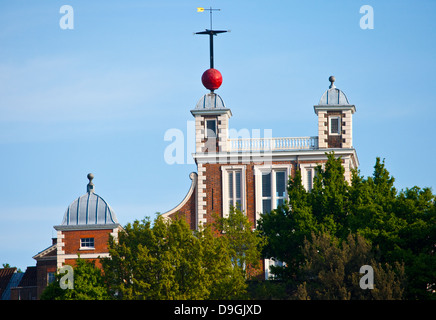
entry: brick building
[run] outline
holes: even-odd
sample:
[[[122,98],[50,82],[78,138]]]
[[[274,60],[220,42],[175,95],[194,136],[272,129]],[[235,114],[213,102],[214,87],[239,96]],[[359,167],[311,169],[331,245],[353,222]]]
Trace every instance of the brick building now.
[[[101,266],[98,258],[109,257],[107,244],[110,236],[117,237],[118,231],[122,229],[113,210],[103,198],[94,193],[94,186],[92,182],[93,174],[88,174],[89,181],[86,193],[72,202],[67,209],[61,225],[53,226],[57,232],[56,253],[56,267],[60,269],[64,264],[73,265],[78,257],[89,260],[94,260],[97,266]]]
[[[236,137],[230,135],[229,122],[232,115],[231,109],[226,106],[222,98],[213,91],[218,87],[203,83],[211,91],[203,96],[191,112],[195,119],[195,151],[193,155],[198,171],[190,174],[191,184],[189,191],[181,203],[171,210],[162,215],[171,219],[176,215],[183,215],[193,230],[211,221],[213,212],[223,217],[228,216],[230,206],[238,206],[248,217],[255,227],[261,213],[269,212],[287,199],[286,187],[289,177],[294,175],[297,168],[301,170],[303,186],[309,191],[312,187],[315,166],[327,162],[326,153],[334,152],[336,157],[341,157],[345,172],[345,179],[351,182],[351,170],[357,168],[359,164],[356,151],[353,146],[352,117],[356,110],[355,106],[349,103],[347,96],[334,85],[335,79],[332,75],[329,79],[330,85],[313,109],[318,119],[318,129],[317,136],[275,138],[271,136],[257,137],[242,136],[243,130],[237,131]],[[267,279],[269,275],[269,266],[273,261],[265,260],[264,271]]]
[[[36,261],[36,267],[28,267],[21,282],[16,285],[11,292],[11,299],[17,300],[22,299],[39,299],[43,291],[50,282],[54,280],[54,276],[61,267],[65,265],[74,265],[76,260],[80,254],[80,258],[95,261],[96,266],[101,267],[100,258],[109,257],[108,246],[109,235],[117,239],[118,233],[123,227],[118,223],[115,213],[105,200],[94,192],[93,175],[88,173],[89,182],[87,186],[87,192],[73,201],[68,207],[65,213],[61,224],[53,227],[57,232],[57,238],[52,238],[52,245],[38,253],[33,257]]]

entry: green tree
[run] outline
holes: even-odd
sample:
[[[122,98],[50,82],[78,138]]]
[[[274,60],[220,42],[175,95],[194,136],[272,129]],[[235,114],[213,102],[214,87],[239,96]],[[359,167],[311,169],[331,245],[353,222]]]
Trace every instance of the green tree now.
[[[295,177],[291,177],[288,187],[289,202],[273,211],[262,215],[257,228],[269,239],[263,253],[265,258],[273,257],[285,263],[285,267],[276,267],[273,271],[279,278],[287,281],[295,286],[299,280],[302,265],[307,257],[302,249],[304,239],[311,239],[311,233],[327,233],[341,241],[347,241],[349,235],[360,236],[369,241],[373,248],[378,250],[377,261],[388,268],[404,263],[407,284],[403,297],[410,299],[435,299],[436,259],[435,251],[436,235],[436,215],[435,198],[430,189],[415,187],[398,192],[394,186],[395,179],[389,174],[384,162],[377,157],[373,175],[367,178],[361,177],[358,171],[353,172],[351,186],[345,181],[341,158],[336,158],[333,153],[327,155],[328,159],[324,167],[318,166],[312,192],[306,192],[301,183],[301,176],[297,168]]]
[[[238,297],[245,293],[246,286],[243,275],[238,268],[232,266],[229,246],[227,241],[220,237],[215,237],[209,225],[197,232],[192,231],[184,219],[165,220],[162,216],[158,216],[152,225],[149,218],[126,225],[124,232],[119,233],[118,241],[110,240],[109,245],[109,250],[111,257],[103,260],[104,273],[109,289],[113,296],[122,299],[226,299]]]
[[[305,239],[303,249],[305,261],[301,267],[300,280],[301,284],[297,288],[294,298],[300,299],[331,300],[370,299],[379,299],[384,300],[401,299],[404,289],[404,266],[396,263],[394,268],[387,264],[383,265],[375,260],[370,243],[360,236],[353,237],[351,234],[343,241],[327,233],[321,233],[316,236],[313,232],[310,240]],[[370,265],[374,271],[374,288],[364,290],[359,286],[360,279],[363,275],[359,273],[362,265]]]
[[[314,180],[312,190],[308,199],[312,208],[312,212],[321,230],[330,232],[333,235],[338,236],[343,239],[347,237],[348,233],[346,222],[346,217],[349,211],[349,186],[344,177],[345,170],[343,166],[341,157],[335,158],[334,152],[327,154],[327,161],[324,170],[320,165],[316,167]]]
[[[228,217],[226,218],[215,217],[214,229],[221,233],[222,240],[226,241],[233,266],[240,269],[241,273],[247,275],[249,278],[256,275],[256,268],[258,268],[262,257],[260,252],[266,243],[266,239],[257,229],[253,230],[252,224],[244,213],[239,209],[232,206]]]
[[[3,263],[2,266],[4,268],[17,268],[12,266],[9,264],[9,263]],[[22,273],[22,271],[19,267],[17,270],[17,273]]]
[[[203,254],[203,263],[207,271],[207,276],[208,286],[210,293],[207,299],[222,300],[241,298],[245,298],[247,286],[245,274],[244,270],[234,265],[234,251],[231,247],[231,243],[224,237],[220,237],[216,235],[216,229],[211,225],[207,225],[195,234],[202,240]]]
[[[372,243],[373,247],[378,247],[381,253],[381,261],[390,264],[404,262],[407,281],[407,285],[404,296],[408,299],[436,299],[434,292],[436,288],[436,257],[435,253],[436,233],[436,216],[435,197],[429,188],[412,187],[398,192],[394,186],[394,179],[387,170],[384,162],[377,157],[373,176],[366,179],[355,174],[351,190],[351,208],[348,220],[351,232],[361,234]]]
[[[318,231],[319,226],[313,213],[309,198],[310,194],[306,192],[301,181],[301,173],[298,169],[294,177],[290,177],[288,185],[288,194],[289,202],[266,214],[262,214],[258,224],[258,229],[267,239],[267,243],[263,249],[263,254],[264,258],[273,258],[286,263],[286,267],[272,267],[272,272],[280,279],[292,280],[298,271],[299,265],[305,260],[301,250],[304,239],[309,237],[312,231]]]
[[[74,289],[62,289],[60,286],[60,281],[63,275],[58,273],[55,277],[55,281],[48,285],[41,295],[41,300],[106,300],[110,298],[109,296],[102,276],[101,269],[96,267],[94,261],[89,261],[80,258],[76,260],[76,264],[73,268],[74,272]]]

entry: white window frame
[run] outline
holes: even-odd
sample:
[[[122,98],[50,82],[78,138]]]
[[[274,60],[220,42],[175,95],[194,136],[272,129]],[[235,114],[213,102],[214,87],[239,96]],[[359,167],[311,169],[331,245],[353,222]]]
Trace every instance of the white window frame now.
[[[277,200],[278,198],[276,194],[276,172],[285,172],[285,196],[284,200],[288,200],[288,195],[286,191],[291,171],[291,167],[279,165],[273,165],[273,168],[264,170],[260,169],[260,174],[256,179],[260,181],[260,188],[256,188],[259,193],[259,197],[256,193],[256,207],[259,208],[260,213],[263,205],[262,201],[265,197],[262,196],[262,177],[263,173],[271,173],[271,210],[278,208],[277,207]],[[264,259],[264,264],[265,280],[273,280],[277,278],[273,273],[270,268],[272,266],[282,266],[285,264],[279,260],[271,259]],[[261,203],[257,204],[257,199],[260,198],[260,202]]]
[[[341,133],[341,117],[339,116],[330,116],[329,119],[329,134],[332,135],[340,135]],[[338,121],[338,132],[332,132],[332,121],[333,119],[337,119]]]
[[[222,176],[222,193],[223,217],[226,218],[229,216],[230,212],[229,201],[230,201],[229,194],[229,171],[235,172],[239,171],[241,174],[241,206],[240,210],[244,212],[246,211],[246,165],[230,165],[228,166],[221,166]]]
[[[302,184],[306,191],[310,192],[313,187],[313,182],[315,175],[315,168],[320,164],[314,163],[303,163],[305,164],[300,163],[300,168],[301,174]],[[308,171],[311,171],[312,175],[312,179],[311,188],[308,187],[310,187],[308,184],[308,175],[307,177]]]
[[[80,238],[80,249],[78,250],[94,250],[95,248],[95,238],[93,237],[83,237],[85,238]],[[92,242],[93,246],[84,245],[88,241],[85,241],[89,239],[92,239]]]
[[[273,258],[271,259],[264,259],[265,269],[265,280],[274,280],[276,279],[276,275],[271,271],[270,267],[273,266],[286,266],[286,263],[276,260]]]
[[[291,173],[292,165],[290,164],[271,164],[273,165],[254,166],[255,181],[255,196],[256,224],[259,219],[262,212],[262,177],[263,173],[273,173],[277,171],[285,171],[285,186],[287,186],[289,181],[289,177]],[[282,263],[273,259],[264,259],[265,273],[265,278],[266,280],[275,278],[270,269],[270,266]],[[276,194],[275,190],[276,186],[275,174],[272,174],[272,178],[271,185],[272,188],[271,193],[271,209],[276,209],[276,205],[277,201]],[[288,197],[287,191],[285,199],[287,201]]]
[[[254,165],[255,183],[255,200],[256,220],[256,224],[262,213],[262,174],[265,173],[280,171],[285,171],[285,179],[286,177],[285,186],[288,186],[289,177],[291,173],[292,165],[290,164],[271,164],[273,165],[255,166]],[[272,188],[271,193],[271,210],[276,209],[277,197],[275,192],[276,185],[275,174],[272,174],[272,178],[271,185]],[[285,199],[286,201],[288,197],[287,191]]]
[[[312,172],[312,189],[313,187],[313,182],[316,175],[316,170],[314,169],[320,165],[321,165],[322,169],[325,169],[325,163],[300,163],[299,165],[300,167],[302,183],[304,188],[309,192],[309,187],[307,183],[307,170],[311,170]]]

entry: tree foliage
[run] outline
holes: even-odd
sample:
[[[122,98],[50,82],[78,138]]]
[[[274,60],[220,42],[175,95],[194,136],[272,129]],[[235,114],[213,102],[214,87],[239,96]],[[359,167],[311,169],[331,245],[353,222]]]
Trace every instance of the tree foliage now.
[[[357,299],[361,300],[372,299],[401,299],[404,289],[404,266],[395,262],[395,271],[390,265],[377,262],[374,257],[370,243],[359,235],[355,237],[350,234],[346,240],[341,241],[328,233],[312,234],[312,238],[304,240],[303,251],[306,260],[301,267],[300,283],[297,288],[294,298],[301,299],[344,300]],[[365,265],[370,265],[374,271],[374,288],[362,290],[360,286],[360,268]]]
[[[261,252],[266,243],[266,239],[257,229],[253,230],[252,224],[244,213],[236,207],[231,207],[229,216],[225,218],[219,217],[215,217],[214,229],[220,233],[223,241],[225,241],[228,246],[231,259],[234,268],[239,268],[241,272],[249,278],[258,274],[258,269],[260,265],[261,258]]]
[[[235,299],[248,298],[335,299],[436,299],[436,204],[431,189],[414,187],[399,191],[394,186],[395,180],[386,169],[384,161],[377,158],[372,176],[365,178],[357,171],[352,172],[351,185],[345,180],[342,159],[330,153],[323,167],[317,166],[312,189],[309,193],[303,186],[299,169],[288,181],[288,201],[269,213],[262,214],[255,231],[245,214],[234,207],[227,218],[215,217],[215,224],[208,224],[193,232],[183,218],[168,220],[159,215],[153,222],[148,218],[127,224],[117,239],[109,238],[109,258],[101,259],[103,272],[91,263],[78,258],[74,271],[74,290],[62,290],[59,286],[61,275],[44,291],[42,298],[47,299]],[[262,282],[250,281],[258,274],[261,258],[272,258],[283,262],[283,266],[270,267],[278,281]],[[374,289],[363,290],[359,287],[360,269],[364,265],[370,265],[374,271]]]
[[[120,234],[117,242],[112,240],[109,245],[111,258],[103,261],[104,273],[112,295],[122,299],[228,299],[242,297],[246,289],[244,269],[234,261],[242,262],[239,242],[244,240],[238,238],[242,228],[238,231],[233,228],[233,214],[230,221],[221,221],[226,231],[226,236],[217,237],[209,224],[198,231],[192,231],[184,219],[166,220],[160,216],[156,219],[152,225],[150,220],[137,221],[126,226],[125,231]],[[252,259],[253,251],[247,242],[245,259]]]
[[[61,289],[60,282],[63,274],[58,273],[55,277],[55,281],[48,285],[43,292],[41,296],[41,300],[106,300],[110,298],[107,292],[100,267],[96,267],[94,262],[79,258],[78,258],[74,267],[73,266],[74,276],[74,285],[73,289]]]
[[[404,264],[406,282],[402,298],[413,299],[435,299],[436,267],[435,245],[436,241],[436,213],[435,198],[430,189],[415,187],[398,192],[394,186],[395,179],[388,172],[383,161],[377,158],[372,177],[361,177],[358,171],[353,172],[351,186],[345,180],[341,157],[337,158],[332,153],[327,155],[328,159],[324,167],[320,166],[316,167],[316,174],[311,192],[307,192],[301,182],[301,173],[297,170],[295,176],[290,178],[288,186],[289,201],[275,210],[262,215],[258,228],[269,240],[263,252],[265,258],[273,258],[285,262],[285,267],[274,267],[272,271],[295,288],[301,283],[308,252],[304,250],[304,241],[312,241],[312,234],[329,234],[337,248],[348,241],[349,234],[361,237],[371,244],[372,251],[367,253],[373,255],[373,263],[383,265],[380,273],[394,270],[401,273],[399,266]],[[387,283],[389,276],[382,285],[392,285]],[[374,294],[373,297],[382,297]]]

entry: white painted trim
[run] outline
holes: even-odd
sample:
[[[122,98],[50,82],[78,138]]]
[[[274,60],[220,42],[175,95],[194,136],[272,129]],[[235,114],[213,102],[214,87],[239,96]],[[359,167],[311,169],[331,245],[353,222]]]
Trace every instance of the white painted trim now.
[[[350,111],[353,115],[356,111],[355,105],[314,105],[314,112],[318,115],[319,112],[332,111],[339,111],[343,112],[346,111]]]
[[[88,230],[100,230],[113,229],[122,226],[118,223],[114,223],[116,224],[99,224],[69,225],[60,225],[54,226],[54,229],[58,231],[67,231]]]
[[[300,167],[302,184],[306,191],[310,191],[308,187],[309,187],[307,183],[307,170],[311,170],[312,172],[312,189],[313,187],[313,180],[315,176],[315,168],[319,165],[321,164],[317,163],[300,163],[299,165]],[[323,163],[321,165],[324,169],[324,163]]]
[[[183,200],[174,208],[162,214],[162,217],[167,218],[169,218],[170,215],[176,212],[182,208],[187,202],[191,197],[197,185],[198,177],[197,173],[193,172],[192,171],[189,176],[192,181],[191,184],[190,188],[187,194]]]
[[[206,196],[206,175],[205,177],[206,169],[201,162],[197,164],[198,172],[197,194],[196,205],[196,219],[195,217],[196,224],[195,228],[198,229],[207,222],[205,217],[206,213],[206,209],[203,209],[203,206],[206,206],[206,203],[204,199]]]
[[[329,130],[328,128],[329,135],[334,136],[339,136],[341,135],[342,125],[342,121],[341,116],[335,115],[333,116],[329,116],[328,119],[328,124]],[[333,120],[336,119],[338,120],[338,132],[332,132],[332,120]]]
[[[246,210],[246,165],[229,165],[227,166],[221,166],[222,176],[222,207],[223,217],[226,218],[228,217],[230,212],[228,207],[229,197],[229,192],[228,185],[229,187],[228,174],[229,171],[241,171],[241,209],[244,213]]]
[[[53,256],[47,257],[44,257],[49,253],[53,251],[57,250],[57,246],[58,245],[54,244],[53,245],[45,249],[32,257],[33,259],[38,260],[52,260],[56,257]]]
[[[106,252],[104,253],[94,253],[84,254],[80,254],[80,257],[82,259],[94,259],[110,257],[110,254]],[[77,259],[79,256],[78,254],[64,254],[63,257],[64,263],[66,259]]]
[[[224,108],[222,109],[195,109],[190,111],[193,116],[198,116],[196,115],[205,116],[211,116],[216,115],[214,116],[226,114],[229,118],[232,116],[232,113],[230,109]]]
[[[275,275],[271,272],[270,267],[273,266],[286,265],[285,263],[278,261],[273,258],[269,259],[264,259],[264,264],[265,280],[273,280],[275,279]]]
[[[262,188],[262,173],[272,171],[279,171],[286,170],[286,181],[285,185],[287,186],[291,172],[292,166],[291,164],[273,164],[271,165],[260,165],[262,166],[256,165],[254,166],[255,184],[255,203],[256,221],[260,219],[260,216],[262,212],[262,194],[261,196]],[[271,205],[272,209],[276,209],[276,197],[275,192],[272,192],[271,197]],[[272,178],[272,182],[271,186],[275,189],[275,176],[273,173]]]
[[[244,153],[230,152],[213,154],[201,153],[192,154],[193,157],[198,164],[211,163],[218,163],[217,158],[217,157],[224,158],[224,160],[220,162],[222,164],[238,164],[237,159],[242,157],[245,161],[244,163],[257,162],[257,163],[262,162],[266,159],[270,161],[296,161],[298,156],[300,160],[309,160],[314,161],[327,160],[326,153],[334,152],[336,156],[350,156],[353,162],[354,167],[359,167],[359,162],[355,148],[324,148],[326,149],[312,150],[279,151],[264,153],[255,152],[249,153],[251,152]],[[225,160],[226,159],[235,159],[235,161],[230,162]]]

